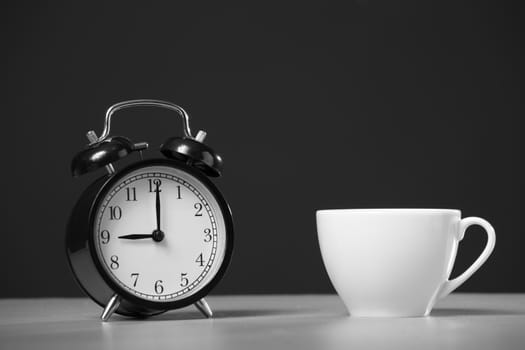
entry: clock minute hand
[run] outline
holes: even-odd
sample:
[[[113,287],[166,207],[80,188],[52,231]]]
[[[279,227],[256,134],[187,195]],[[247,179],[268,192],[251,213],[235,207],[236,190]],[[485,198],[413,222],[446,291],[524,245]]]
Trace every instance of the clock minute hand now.
[[[127,239],[132,240],[145,239],[149,238],[149,239],[153,238],[153,234],[128,234],[130,235],[126,235],[118,236],[119,239]]]
[[[156,209],[156,220],[157,226],[156,230],[159,231],[161,231],[160,226],[161,215],[160,211],[160,180],[156,185],[156,205],[155,203]]]

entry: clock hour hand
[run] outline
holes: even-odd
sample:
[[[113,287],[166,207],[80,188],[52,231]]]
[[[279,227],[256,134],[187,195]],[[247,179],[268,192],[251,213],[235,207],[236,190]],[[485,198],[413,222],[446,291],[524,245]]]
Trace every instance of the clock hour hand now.
[[[152,239],[156,242],[161,242],[164,238],[164,232],[155,230],[152,234],[133,234],[118,236],[119,239],[135,240],[144,239]]]
[[[153,234],[130,234],[126,235],[118,236],[119,239],[126,239],[133,240],[142,239],[153,238]]]

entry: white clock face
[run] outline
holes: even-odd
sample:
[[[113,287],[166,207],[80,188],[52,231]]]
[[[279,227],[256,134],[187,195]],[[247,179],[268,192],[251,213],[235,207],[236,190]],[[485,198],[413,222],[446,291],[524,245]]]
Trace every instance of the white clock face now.
[[[197,292],[215,276],[224,258],[226,246],[226,233],[225,222],[219,204],[208,188],[194,177],[184,171],[166,166],[149,166],[134,171],[128,174],[111,187],[97,209],[94,228],[95,249],[103,267],[118,284],[129,292],[143,299],[161,302],[170,302],[182,299]]]

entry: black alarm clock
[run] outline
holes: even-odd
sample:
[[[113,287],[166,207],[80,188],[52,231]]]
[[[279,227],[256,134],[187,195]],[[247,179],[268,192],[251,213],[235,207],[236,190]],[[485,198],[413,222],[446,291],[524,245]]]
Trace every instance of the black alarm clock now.
[[[87,133],[89,144],[72,159],[71,172],[76,177],[104,167],[106,174],[93,182],[83,193],[74,207],[67,226],[66,243],[67,258],[75,279],[86,294],[103,308],[101,319],[106,322],[114,312],[125,316],[146,317],[194,304],[206,317],[212,317],[212,312],[204,298],[224,275],[232,254],[233,244],[233,222],[229,206],[221,193],[209,178],[221,176],[222,158],[203,142],[207,133],[200,131],[193,138],[189,125],[189,116],[181,107],[169,102],[154,100],[131,100],[116,104],[107,109],[103,133],[99,138],[92,130]],[[182,118],[184,136],[170,138],[159,147],[164,158],[143,160],[143,152],[149,145],[144,142],[135,143],[126,137],[110,135],[111,116],[117,111],[126,108],[144,106],[162,107],[177,112]],[[134,153],[138,153],[137,162],[121,169],[115,169],[115,162]]]

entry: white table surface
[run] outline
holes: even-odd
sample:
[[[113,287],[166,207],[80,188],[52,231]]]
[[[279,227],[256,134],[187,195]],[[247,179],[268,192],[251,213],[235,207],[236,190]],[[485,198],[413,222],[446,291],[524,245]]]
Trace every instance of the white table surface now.
[[[0,349],[54,349],[213,349],[321,349],[477,349],[525,349],[525,294],[452,294],[439,303],[429,317],[388,319],[354,318],[348,316],[339,298],[334,295],[220,296],[209,296],[207,300],[215,313],[215,319],[204,319],[193,307],[172,311],[143,321],[114,315],[109,323],[100,323],[99,316],[101,309],[88,299],[0,299]]]

